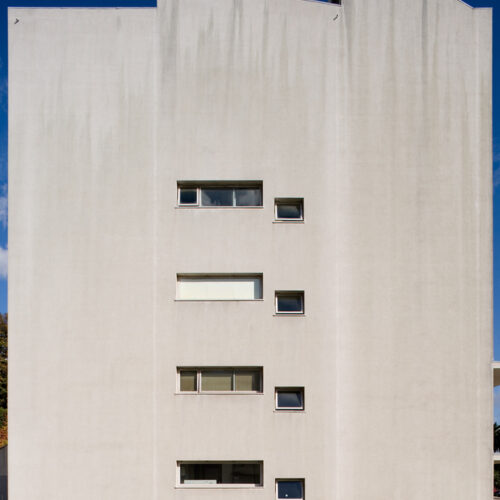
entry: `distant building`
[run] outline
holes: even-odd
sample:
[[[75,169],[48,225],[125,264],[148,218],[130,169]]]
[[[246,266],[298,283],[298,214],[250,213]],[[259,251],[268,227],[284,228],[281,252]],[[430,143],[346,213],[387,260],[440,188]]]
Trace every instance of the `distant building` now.
[[[343,0],[342,5],[300,0],[160,0],[157,9],[9,9],[9,326],[10,330],[9,377],[9,491],[11,500],[266,500],[281,498],[316,500],[478,500],[492,497],[492,382],[491,9],[474,9],[457,0]]]

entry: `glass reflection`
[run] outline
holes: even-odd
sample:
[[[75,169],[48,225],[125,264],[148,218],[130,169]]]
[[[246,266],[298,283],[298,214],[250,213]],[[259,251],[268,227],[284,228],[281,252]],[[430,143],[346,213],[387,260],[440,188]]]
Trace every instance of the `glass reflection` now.
[[[302,295],[277,295],[277,312],[302,312],[303,310]]]
[[[302,395],[301,391],[280,391],[277,395],[277,408],[303,408]]]
[[[236,206],[262,206],[262,195],[260,189],[252,188],[236,188],[235,191]]]
[[[298,204],[277,204],[277,218],[282,219],[302,219],[302,214],[301,205],[297,203]]]
[[[216,189],[202,189],[202,206],[233,206],[233,188],[218,188]]]

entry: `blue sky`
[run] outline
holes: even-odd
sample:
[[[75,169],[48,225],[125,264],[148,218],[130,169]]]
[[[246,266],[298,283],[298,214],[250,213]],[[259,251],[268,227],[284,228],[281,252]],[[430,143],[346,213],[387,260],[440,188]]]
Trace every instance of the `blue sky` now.
[[[150,7],[156,5],[156,1],[151,0],[0,0],[0,312],[7,312],[7,210],[8,157],[7,152],[7,109],[8,105],[7,68],[7,6],[42,7]],[[495,359],[500,359],[500,101],[497,82],[500,80],[500,0],[471,0],[466,2],[475,7],[499,7],[494,10],[494,14],[493,71],[493,156],[494,216],[494,288],[496,292],[494,296],[494,309],[495,313],[494,328]],[[496,420],[500,423],[500,387],[495,393],[495,412]]]

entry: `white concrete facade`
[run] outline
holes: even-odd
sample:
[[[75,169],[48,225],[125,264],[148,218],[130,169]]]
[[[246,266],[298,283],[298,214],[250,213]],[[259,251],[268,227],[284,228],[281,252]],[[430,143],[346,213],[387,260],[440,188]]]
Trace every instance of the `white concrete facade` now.
[[[345,0],[341,6],[302,0],[160,0],[156,9],[9,9],[9,433],[9,500],[273,500],[276,478],[304,478],[307,500],[477,500],[491,497],[492,475],[491,10],[473,8],[456,0]],[[263,460],[262,488],[196,489],[176,487],[176,462],[180,460]],[[263,394],[176,395],[178,366],[254,366],[263,368]],[[178,273],[263,273],[262,301],[175,301]],[[177,208],[177,181],[240,180],[263,182],[263,208]],[[305,316],[283,318],[274,314],[274,290],[304,290]],[[273,223],[275,197],[304,197],[305,223]],[[274,387],[304,386],[306,405],[304,412],[274,412]]]

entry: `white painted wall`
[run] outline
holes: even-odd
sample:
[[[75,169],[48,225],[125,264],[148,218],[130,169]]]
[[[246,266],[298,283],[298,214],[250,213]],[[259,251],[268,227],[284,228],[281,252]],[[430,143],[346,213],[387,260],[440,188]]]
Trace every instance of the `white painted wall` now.
[[[346,0],[343,7],[300,0],[162,0],[157,9],[9,9],[10,383],[10,500],[274,499],[274,478],[304,477],[307,499],[466,500],[491,497],[491,315],[491,10],[473,9],[456,0]],[[176,366],[264,366],[263,395],[176,395]],[[176,489],[176,460],[264,460],[263,489]],[[176,181],[183,180],[263,180],[263,209],[176,209]],[[177,273],[252,273],[263,272],[263,301],[175,302]],[[306,411],[302,413],[274,413],[274,386],[305,386]],[[274,224],[274,197],[304,197],[305,224]],[[274,316],[274,290],[305,290],[305,317]]]

